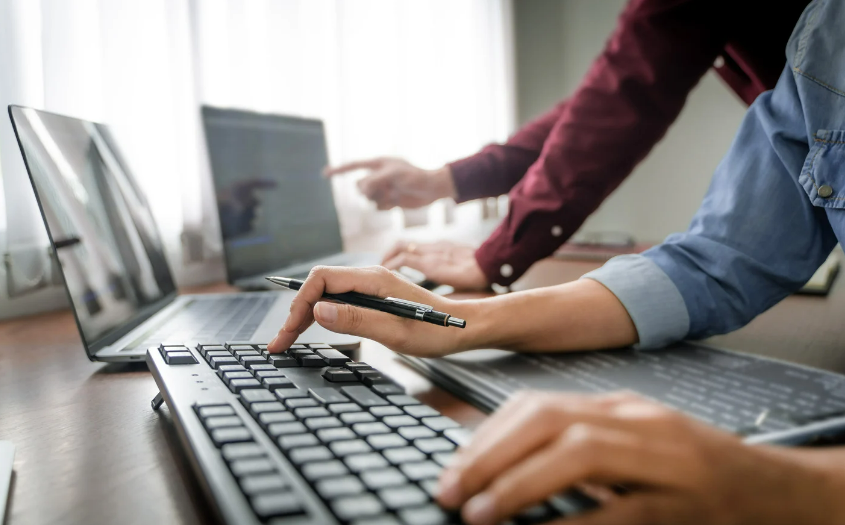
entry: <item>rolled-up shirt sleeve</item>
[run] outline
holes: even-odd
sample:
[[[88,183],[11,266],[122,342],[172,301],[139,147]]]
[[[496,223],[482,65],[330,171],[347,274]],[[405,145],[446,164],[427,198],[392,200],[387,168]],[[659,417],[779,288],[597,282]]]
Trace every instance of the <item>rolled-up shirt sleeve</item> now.
[[[705,199],[686,232],[669,236],[664,242],[639,256],[616,258],[597,271],[584,276],[597,280],[614,293],[627,310],[637,329],[641,348],[655,348],[683,338],[697,339],[728,332],[739,328],[802,286],[825,259],[837,241],[824,206],[814,206],[815,194],[809,195],[800,182],[813,138],[813,123],[804,120],[805,110],[791,67],[786,67],[774,91],[762,94],[749,110],[728,153],[717,168]]]

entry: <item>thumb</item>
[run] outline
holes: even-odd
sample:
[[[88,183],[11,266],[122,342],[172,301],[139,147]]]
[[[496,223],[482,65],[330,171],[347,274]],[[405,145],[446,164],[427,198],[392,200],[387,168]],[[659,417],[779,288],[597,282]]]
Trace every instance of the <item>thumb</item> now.
[[[314,305],[314,317],[318,324],[333,332],[359,336],[365,338],[374,340],[392,349],[401,348],[407,339],[410,328],[407,323],[414,322],[390,314],[344,304],[339,304],[322,301]]]

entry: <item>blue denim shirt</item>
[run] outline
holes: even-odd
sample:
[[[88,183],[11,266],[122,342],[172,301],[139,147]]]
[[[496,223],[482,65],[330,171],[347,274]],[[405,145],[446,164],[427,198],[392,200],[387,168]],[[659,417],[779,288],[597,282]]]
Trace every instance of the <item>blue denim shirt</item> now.
[[[786,48],[787,63],[775,89],[760,96],[749,109],[729,151],[716,170],[706,197],[686,232],[669,236],[662,244],[640,255],[616,257],[599,269],[586,275],[610,289],[627,309],[637,329],[641,348],[655,348],[683,338],[701,338],[737,329],[802,286],[807,281],[839,241],[845,241],[845,0],[814,0],[803,13]]]

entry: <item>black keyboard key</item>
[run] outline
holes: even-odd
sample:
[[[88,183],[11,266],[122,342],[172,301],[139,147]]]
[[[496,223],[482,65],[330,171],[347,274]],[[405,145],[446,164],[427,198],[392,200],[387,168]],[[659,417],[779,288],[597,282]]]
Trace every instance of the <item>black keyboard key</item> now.
[[[267,358],[269,364],[276,368],[286,368],[299,367],[300,365],[298,361],[294,357],[286,355],[278,355],[270,354]]]
[[[356,362],[348,361],[343,366],[348,369],[353,371],[358,370],[368,370],[373,368],[369,365],[362,362]]]
[[[456,447],[454,443],[446,439],[439,437],[434,438],[420,439],[413,442],[414,446],[426,454],[431,454],[441,452],[450,452],[454,451]]]
[[[376,406],[369,409],[370,413],[378,417],[391,416],[402,415],[403,411],[399,407],[393,406]]]
[[[419,486],[433,499],[438,495],[439,490],[438,483],[438,479],[430,479],[419,482]]]
[[[302,419],[314,417],[326,417],[330,416],[330,412],[326,409],[322,407],[303,407],[294,409],[294,413],[298,418]]]
[[[272,492],[258,495],[252,498],[251,502],[254,511],[261,519],[266,520],[275,517],[295,515],[304,513],[299,497],[294,492]]]
[[[261,379],[261,384],[266,388],[272,391],[283,388],[296,388],[296,385],[289,379],[285,377],[269,377]]]
[[[383,423],[387,425],[392,428],[397,428],[401,427],[414,426],[418,425],[418,421],[414,418],[408,415],[398,415],[396,416],[387,416],[382,419]]]
[[[288,408],[292,409],[307,407],[316,407],[318,406],[317,402],[312,399],[308,398],[304,398],[297,396],[292,399],[286,399],[285,404]]]
[[[270,401],[275,401],[276,397],[274,394],[262,388],[252,389],[242,390],[240,394],[242,401],[246,403]]]
[[[225,351],[224,347],[220,345],[208,344],[210,345],[199,344],[196,348],[205,359],[206,357],[206,353],[209,351]]]
[[[428,427],[420,426],[416,426],[412,427],[402,427],[397,430],[398,434],[409,440],[414,440],[422,438],[431,438],[436,436],[436,433]]]
[[[316,355],[312,350],[305,348],[300,349],[296,349],[292,348],[288,350],[288,354],[294,356],[298,359],[298,356]]]
[[[253,378],[247,379],[234,379],[229,382],[229,388],[232,392],[237,393],[243,390],[247,389],[251,389],[261,387],[261,383],[257,379]]]
[[[325,366],[325,363],[321,357],[317,355],[303,355],[301,356],[297,356],[300,362],[303,367],[319,368]]]
[[[217,368],[217,375],[222,379],[224,374],[230,372],[239,372],[246,371],[246,368],[239,364],[229,364],[227,365],[222,365]]]
[[[312,482],[318,479],[330,478],[334,478],[346,475],[349,473],[346,467],[341,461],[335,460],[307,463],[302,468],[302,475],[307,479]]]
[[[209,360],[209,366],[214,369],[222,365],[228,365],[237,364],[238,360],[234,357],[230,355],[225,356],[211,357]]]
[[[229,461],[262,455],[265,453],[262,447],[256,443],[252,442],[247,442],[245,443],[234,443],[223,445],[221,451],[223,458]]]
[[[333,348],[329,345],[321,343],[318,343],[314,344],[309,344],[306,346],[313,350],[320,349],[329,349]]]
[[[289,347],[288,351],[291,351],[303,349],[307,349],[309,348],[305,345],[301,344],[294,344]]]
[[[404,485],[408,482],[407,478],[398,470],[392,466],[384,469],[372,470],[362,472],[360,476],[361,480],[369,489],[374,491],[388,487]]]
[[[263,371],[272,371],[277,370],[276,367],[265,362],[250,362],[245,365],[248,369],[254,372]]]
[[[235,414],[234,408],[229,405],[211,405],[209,406],[203,406],[198,408],[198,413],[200,417],[204,418],[209,417],[226,416]]]
[[[447,512],[435,504],[430,504],[425,506],[409,509],[399,511],[399,515],[405,525],[445,525],[452,523]]]
[[[227,341],[226,346],[229,351],[233,352],[244,351],[255,351],[255,349],[252,345],[245,343],[237,343],[233,342],[229,343]]]
[[[345,427],[338,427],[334,428],[325,428],[316,431],[316,435],[322,442],[327,443],[344,440],[354,440],[356,437],[355,433],[350,429]]]
[[[377,376],[373,375],[361,377],[361,382],[368,387],[373,388],[380,385],[387,384],[393,384],[393,381],[389,378],[385,376],[379,375]]]
[[[232,353],[237,356],[239,357],[248,356],[260,356],[259,352],[254,349],[250,347],[248,350],[233,350]]]
[[[292,389],[280,389],[275,391],[275,395],[282,400],[289,400],[294,398],[298,398],[307,397],[308,395],[306,391],[296,388]]]
[[[346,465],[354,472],[361,472],[366,470],[381,469],[389,466],[388,462],[380,454],[374,453],[350,455],[344,458]]]
[[[364,437],[375,434],[384,434],[392,432],[387,426],[380,422],[374,422],[372,423],[359,423],[352,425],[353,431],[360,436]]]
[[[354,454],[364,454],[372,452],[372,448],[365,442],[359,439],[360,440],[340,441],[334,442],[329,444],[329,448],[336,456],[341,457]]]
[[[295,417],[292,413],[285,411],[276,411],[272,412],[266,412],[258,415],[258,419],[261,424],[265,426],[276,423],[283,423],[296,421]]]
[[[404,411],[410,415],[418,418],[427,417],[435,417],[440,416],[439,412],[433,408],[426,405],[420,404],[414,405],[408,405],[403,407]]]
[[[337,350],[329,348],[330,349],[319,349],[314,352],[319,356],[330,366],[341,366],[348,361],[351,361],[351,359]]]
[[[383,515],[374,516],[352,522],[352,525],[403,525],[393,515],[387,514],[381,514]]]
[[[348,398],[334,388],[328,387],[321,387],[317,388],[310,388],[308,391],[312,398],[322,404],[341,403],[349,402]]]
[[[257,379],[262,380],[268,378],[273,378],[278,377],[282,378],[286,377],[284,373],[278,370],[258,370],[254,371],[254,375]]]
[[[468,428],[452,428],[444,430],[443,433],[444,437],[445,437],[454,443],[459,446],[463,446],[469,443],[472,436],[472,433]]]
[[[230,416],[210,417],[205,419],[204,423],[207,429],[210,430],[218,428],[235,427],[243,426],[242,420],[237,415]]]
[[[362,385],[357,385],[353,386],[348,386],[340,388],[342,392],[353,401],[364,407],[370,407],[383,405],[387,405],[388,403],[385,399],[377,395],[370,389]]]
[[[303,420],[306,426],[313,431],[315,430],[328,428],[339,427],[343,426],[340,420],[332,416],[329,417],[322,417],[310,418]]]
[[[333,455],[329,449],[324,446],[311,446],[313,447],[294,448],[288,452],[288,457],[294,464],[301,464],[314,461],[324,461],[334,459]]]
[[[454,455],[454,452],[441,452],[439,453],[435,453],[431,455],[432,460],[433,460],[439,465],[443,467],[447,467],[451,461]]]
[[[382,504],[374,495],[368,494],[361,494],[355,496],[339,498],[335,500],[331,503],[332,510],[339,519],[346,521],[350,521],[355,519],[364,518],[382,513],[385,510]]]
[[[519,524],[537,524],[546,522],[556,517],[559,517],[555,511],[552,508],[545,504],[539,504],[524,510],[515,516],[515,521]]]
[[[286,410],[284,406],[280,402],[276,401],[263,401],[261,402],[256,402],[251,404],[249,409],[253,416],[257,417],[261,414],[268,412],[283,412]]]
[[[251,379],[254,377],[248,371],[243,370],[239,371],[227,372],[222,375],[222,379],[224,383],[229,384],[231,380],[236,379]]]
[[[245,366],[251,363],[264,364],[268,364],[266,360],[262,357],[256,353],[256,355],[246,355],[239,357],[240,362]]]
[[[196,364],[198,362],[190,352],[186,351],[184,352],[167,352],[165,356],[165,362],[170,365]]]
[[[420,401],[415,398],[411,396],[405,395],[388,395],[387,400],[391,403],[398,406],[402,406],[420,404]]]
[[[445,416],[434,417],[424,418],[421,420],[424,425],[428,427],[437,432],[459,427],[460,425],[453,420]]]
[[[346,425],[352,425],[356,423],[360,423],[375,422],[376,418],[372,414],[365,412],[353,412],[349,413],[343,413],[338,416]]]
[[[315,435],[309,433],[307,434],[302,434],[284,435],[278,438],[277,443],[282,450],[287,450],[295,448],[314,446],[319,445],[319,441]]]
[[[353,412],[357,412],[361,411],[361,407],[354,403],[339,403],[335,404],[330,404],[327,408],[334,414],[339,414]]]
[[[261,456],[259,457],[235,460],[229,464],[233,474],[238,477],[251,475],[266,474],[271,473],[275,471],[274,467],[270,460],[265,456]]]
[[[279,491],[288,487],[287,481],[281,475],[274,473],[269,474],[244,476],[240,480],[241,489],[246,495],[251,496],[264,492]]]
[[[380,498],[386,507],[392,510],[398,510],[420,505],[429,502],[429,498],[426,493],[415,485],[408,484],[402,486],[386,488],[377,492]]]
[[[231,443],[246,442],[252,440],[252,436],[248,429],[244,427],[231,427],[212,430],[210,434],[212,440],[218,448],[226,444]]]
[[[336,478],[323,480],[316,483],[315,488],[318,494],[323,498],[329,500],[344,496],[349,496],[363,493],[366,489],[359,479],[353,476],[344,476]]]
[[[372,369],[363,369],[354,371],[360,380],[364,381],[367,379],[383,379],[382,375],[379,371]],[[384,382],[383,380],[378,382]]]
[[[400,386],[393,383],[385,383],[381,384],[376,384],[371,387],[377,393],[384,396],[388,395],[397,394],[401,395],[406,393],[405,392],[404,388]]]
[[[382,453],[391,464],[398,465],[404,463],[425,461],[426,455],[416,448],[407,446],[408,447],[386,449]]]
[[[417,463],[406,463],[399,466],[403,473],[410,479],[414,481],[419,481],[425,479],[437,479],[443,468],[431,461],[424,461]]]
[[[233,357],[228,351],[224,350],[216,350],[212,351],[208,351],[205,355],[206,361],[210,363],[212,358],[217,357]]]
[[[305,433],[307,430],[301,422],[295,421],[296,422],[274,423],[267,426],[267,433],[273,438],[284,435]]]
[[[408,446],[408,442],[403,438],[397,434],[394,434],[380,434],[367,437],[366,440],[374,449],[379,450],[390,448],[396,448]]]
[[[342,368],[329,368],[324,371],[323,376],[327,381],[334,382],[358,382],[358,378],[349,370]]]

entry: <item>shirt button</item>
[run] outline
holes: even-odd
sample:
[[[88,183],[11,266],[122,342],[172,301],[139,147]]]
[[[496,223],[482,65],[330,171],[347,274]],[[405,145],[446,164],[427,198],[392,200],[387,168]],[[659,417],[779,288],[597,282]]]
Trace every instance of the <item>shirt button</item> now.
[[[511,265],[507,264],[503,264],[500,268],[500,273],[502,276],[506,278],[510,277],[513,273],[513,269]]]
[[[827,185],[823,185],[819,187],[817,192],[819,196],[826,199],[827,198],[831,197],[833,194],[833,190],[831,186]]]
[[[718,55],[713,64],[714,69],[715,68],[720,68],[724,66],[725,65],[725,61],[723,57]]]
[[[561,236],[562,234],[562,229],[560,226],[556,225],[551,228],[551,232],[552,236],[557,237]]]

